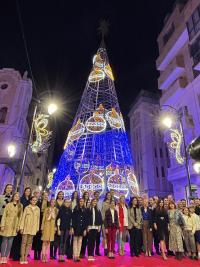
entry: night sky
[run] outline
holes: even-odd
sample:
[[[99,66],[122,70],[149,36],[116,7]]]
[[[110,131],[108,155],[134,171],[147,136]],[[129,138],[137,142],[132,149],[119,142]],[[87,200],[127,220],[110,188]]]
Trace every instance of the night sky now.
[[[77,1],[59,0],[20,0],[18,2],[30,59],[31,66],[36,86],[35,96],[46,90],[54,90],[62,105],[62,110],[55,120],[56,136],[54,159],[54,164],[58,163],[66,137],[68,131],[71,126],[92,65],[92,58],[98,48],[101,38],[97,31],[100,19],[108,19],[110,24],[109,34],[106,38],[107,51],[115,78],[115,84],[121,110],[128,124],[127,115],[131,104],[141,89],[156,90],[158,74],[155,65],[155,60],[158,54],[156,39],[162,28],[165,16],[172,10],[174,0],[152,0],[125,1],[107,0],[93,1],[81,0]],[[16,1],[12,0],[1,1],[0,12],[0,30],[1,34],[0,49],[0,68],[14,68],[22,73],[27,69],[30,73],[21,30]]]

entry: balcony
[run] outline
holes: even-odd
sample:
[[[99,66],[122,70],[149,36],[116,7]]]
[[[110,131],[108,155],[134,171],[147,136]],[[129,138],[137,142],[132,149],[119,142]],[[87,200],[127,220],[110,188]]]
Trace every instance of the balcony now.
[[[159,89],[165,90],[169,88],[169,87],[176,79],[182,75],[185,69],[184,60],[183,56],[182,55],[180,56],[175,57],[172,61],[168,66],[165,71],[161,73],[160,77],[158,79],[158,85]]]
[[[184,23],[181,23],[179,28],[177,29],[169,40],[164,47],[156,61],[157,70],[162,71],[164,71],[168,65],[172,60],[179,52],[181,48],[185,45],[185,43],[189,40],[188,33],[187,29]]]
[[[184,91],[182,90],[187,87],[188,83],[186,77],[180,77],[174,82],[168,90],[166,90],[162,91],[162,96],[160,100],[160,104],[163,105],[168,104],[172,105],[176,103],[176,102]]]

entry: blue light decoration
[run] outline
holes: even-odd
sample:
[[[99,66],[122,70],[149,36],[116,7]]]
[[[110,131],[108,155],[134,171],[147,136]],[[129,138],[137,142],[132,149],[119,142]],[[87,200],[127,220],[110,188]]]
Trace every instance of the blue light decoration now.
[[[52,185],[52,191],[64,190],[66,197],[70,195],[73,187],[80,191],[81,196],[84,191],[88,191],[91,198],[94,191],[99,191],[102,196],[108,190],[113,189],[117,198],[122,194],[127,197],[130,195],[138,195],[139,191],[137,180],[134,174],[133,164],[128,142],[127,134],[125,130],[123,118],[119,106],[114,84],[114,77],[108,59],[105,47],[101,45],[93,59],[93,67],[90,74],[72,127],[68,134],[63,153],[60,160]]]

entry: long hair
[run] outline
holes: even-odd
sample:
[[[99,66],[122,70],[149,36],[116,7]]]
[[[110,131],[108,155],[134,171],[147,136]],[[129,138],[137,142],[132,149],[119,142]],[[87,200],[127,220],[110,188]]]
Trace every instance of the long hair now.
[[[164,199],[163,198],[159,198],[156,209],[158,211],[162,211],[160,210],[165,211],[167,212],[164,206]],[[163,206],[161,209],[160,204],[162,200],[163,204]]]
[[[81,197],[78,202],[76,207],[78,208],[76,209],[80,209],[80,200],[86,201],[82,198],[84,197]],[[85,208],[84,204],[83,207],[84,208]]]
[[[64,192],[63,191],[59,191],[57,194],[56,198],[56,202],[58,199],[58,195],[61,193],[63,193],[63,197],[62,200],[64,200]]]
[[[30,194],[29,199],[29,201],[32,195],[32,189],[30,187],[26,187],[24,190],[22,197],[25,197],[25,192],[29,189],[30,190]]]
[[[111,195],[111,193],[110,192],[106,192],[105,197],[103,201],[104,203],[107,199],[107,195],[110,194]],[[111,203],[112,197],[112,196],[111,196],[110,201]]]
[[[19,219],[22,213],[23,209],[22,203],[21,205],[20,200],[20,194],[17,192],[16,192],[12,195],[11,202],[15,201],[14,200],[15,195],[19,194],[17,195],[19,195],[19,200],[17,202],[18,211],[17,216]]]
[[[90,210],[92,207],[93,200],[94,201],[97,199],[93,198],[90,203]],[[96,210],[97,209],[97,205],[93,208]]]
[[[136,207],[138,208],[138,201],[137,197],[132,197],[129,202],[129,207],[132,208],[133,204],[132,203],[135,198],[137,201]]]
[[[11,184],[6,184],[5,189],[4,187],[3,195],[7,194],[6,193],[6,190],[8,186],[12,186],[13,188],[13,185]],[[13,191],[12,193],[12,190],[10,195],[12,195]]]
[[[79,195],[77,190],[73,192],[71,197],[71,201],[73,201],[75,199],[74,196],[77,191],[77,202],[79,202]]]

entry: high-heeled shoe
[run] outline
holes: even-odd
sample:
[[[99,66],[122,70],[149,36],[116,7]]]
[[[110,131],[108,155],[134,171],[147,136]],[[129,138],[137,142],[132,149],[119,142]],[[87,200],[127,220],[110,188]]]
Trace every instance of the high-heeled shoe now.
[[[166,253],[162,253],[163,260],[167,260],[167,258],[165,254]]]

